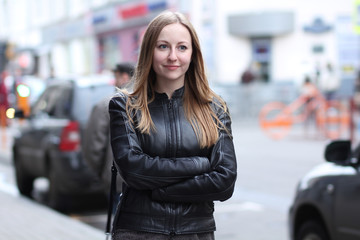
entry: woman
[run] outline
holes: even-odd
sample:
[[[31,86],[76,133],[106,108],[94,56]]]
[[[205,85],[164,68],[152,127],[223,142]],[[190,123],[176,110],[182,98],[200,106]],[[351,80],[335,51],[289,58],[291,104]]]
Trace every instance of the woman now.
[[[187,239],[214,239],[215,223],[213,215],[214,207],[213,200],[225,201],[232,196],[236,177],[236,160],[231,133],[231,120],[224,101],[210,89],[205,74],[204,64],[198,38],[192,25],[182,14],[166,11],[157,16],[149,25],[144,35],[134,78],[134,91],[130,94],[120,92],[109,102],[111,142],[116,164],[125,183],[123,187],[123,195],[113,223],[113,239]]]

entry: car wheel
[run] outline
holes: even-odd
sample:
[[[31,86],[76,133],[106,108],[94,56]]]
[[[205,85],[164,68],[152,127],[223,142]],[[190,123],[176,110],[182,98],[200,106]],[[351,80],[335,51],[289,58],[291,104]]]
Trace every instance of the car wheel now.
[[[329,239],[324,228],[319,222],[311,220],[312,221],[308,221],[302,224],[297,235],[295,239],[298,240],[329,240]]]
[[[29,174],[27,172],[23,166],[20,160],[20,159],[17,158],[17,155],[15,151],[14,153],[14,161],[16,180],[17,186],[19,190],[20,194],[21,194],[27,197],[32,198],[33,184],[35,178],[33,177]]]

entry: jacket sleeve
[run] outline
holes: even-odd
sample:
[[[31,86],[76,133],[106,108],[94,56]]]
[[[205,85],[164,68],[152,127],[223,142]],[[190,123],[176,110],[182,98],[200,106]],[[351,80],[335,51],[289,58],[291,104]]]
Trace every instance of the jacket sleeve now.
[[[222,123],[227,127],[228,131],[220,130],[220,134],[217,143],[213,146],[210,159],[212,170],[207,173],[203,173],[172,185],[153,190],[152,195],[153,199],[160,201],[183,202],[210,201],[218,200],[223,201],[229,199],[233,194],[237,173],[237,165],[233,141],[231,135],[231,120],[228,113],[222,112],[219,118]]]
[[[106,98],[94,106],[91,112],[84,134],[83,149],[83,153],[85,158],[87,162],[96,173],[101,176],[105,163],[108,145],[109,139],[109,122],[108,103],[111,98]]]
[[[197,157],[197,156],[185,158],[170,158],[151,157],[142,151],[135,129],[131,124],[126,113],[126,97],[122,93],[113,98],[109,103],[111,143],[114,156],[118,169],[125,182],[131,187],[141,190],[152,190],[156,188],[162,187],[179,182],[191,177],[210,171],[210,160],[206,157]]]

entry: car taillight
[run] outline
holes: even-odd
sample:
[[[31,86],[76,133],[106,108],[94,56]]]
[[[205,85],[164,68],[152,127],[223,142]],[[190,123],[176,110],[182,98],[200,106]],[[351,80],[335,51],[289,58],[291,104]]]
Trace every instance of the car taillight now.
[[[62,151],[77,151],[80,145],[80,138],[79,127],[78,122],[74,121],[70,121],[67,126],[64,127],[62,131],[60,140],[59,149]]]

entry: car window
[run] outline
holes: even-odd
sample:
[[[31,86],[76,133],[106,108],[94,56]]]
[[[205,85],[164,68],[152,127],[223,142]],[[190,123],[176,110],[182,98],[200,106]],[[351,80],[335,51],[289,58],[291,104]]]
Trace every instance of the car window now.
[[[86,122],[89,116],[93,106],[104,98],[109,97],[114,94],[114,87],[110,85],[95,85],[97,86],[83,87],[82,87],[78,89],[80,90],[76,91],[76,94],[74,102],[74,114],[79,121],[79,122],[84,123]]]
[[[26,85],[30,87],[30,92],[29,101],[30,105],[33,105],[38,98],[43,92],[45,90],[46,84],[44,80],[30,76],[24,76],[23,81]]]
[[[48,88],[44,92],[35,104],[32,109],[32,114],[35,115],[42,113],[45,113],[49,116],[57,118],[62,118],[70,116],[71,100],[71,90],[70,86],[52,86]]]

